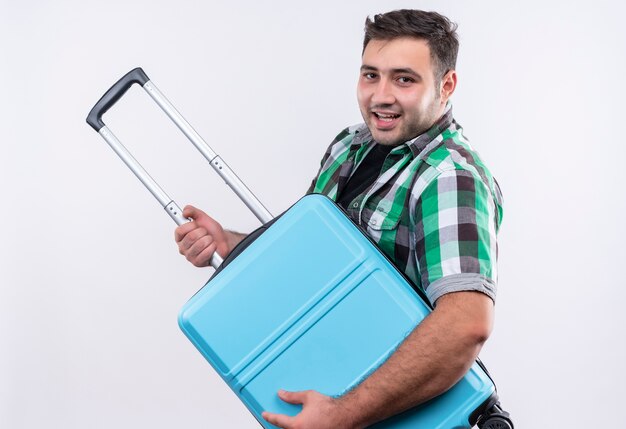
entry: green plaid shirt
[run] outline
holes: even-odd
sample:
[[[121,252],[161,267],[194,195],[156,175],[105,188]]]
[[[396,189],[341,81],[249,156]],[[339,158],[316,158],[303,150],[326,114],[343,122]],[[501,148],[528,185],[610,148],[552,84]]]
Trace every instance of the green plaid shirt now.
[[[502,219],[502,197],[497,183],[476,152],[472,149],[452,115],[449,103],[444,114],[431,129],[414,139],[393,148],[385,160],[381,173],[372,185],[348,204],[348,215],[367,232],[385,254],[424,292],[433,304],[442,295],[455,291],[470,290],[483,292],[495,300],[497,273],[497,246],[496,235]],[[308,193],[321,193],[336,201],[352,174],[375,144],[365,123],[344,129],[332,142],[321,162],[321,168]]]

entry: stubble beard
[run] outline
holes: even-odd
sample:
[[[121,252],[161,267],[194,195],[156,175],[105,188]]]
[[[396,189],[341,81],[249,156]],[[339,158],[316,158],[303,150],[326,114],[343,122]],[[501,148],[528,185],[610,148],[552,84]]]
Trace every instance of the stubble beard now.
[[[438,119],[438,97],[425,112],[418,113],[414,118],[408,118],[403,112],[402,121],[399,127],[389,131],[377,130],[373,120],[368,113],[366,123],[375,141],[380,144],[388,146],[396,146],[411,140],[417,137],[430,129],[435,124]]]
[[[411,140],[421,135],[433,127],[440,117],[440,103],[441,97],[438,92],[434,100],[421,112],[416,112],[415,118],[411,119],[409,117],[406,122],[402,124],[401,134],[394,145],[398,145]],[[407,119],[405,116],[403,119]]]
[[[396,146],[411,140],[417,137],[427,131],[436,123],[440,116],[439,111],[441,108],[440,104],[441,96],[438,90],[434,99],[423,111],[417,111],[414,118],[407,118],[406,112],[402,112],[402,123],[398,125],[401,127],[388,131],[383,131],[377,130],[373,119],[370,114],[370,108],[366,112],[360,111],[372,136],[377,143],[388,146]],[[397,129],[398,134],[397,137],[392,137]],[[375,106],[379,108],[385,106]]]

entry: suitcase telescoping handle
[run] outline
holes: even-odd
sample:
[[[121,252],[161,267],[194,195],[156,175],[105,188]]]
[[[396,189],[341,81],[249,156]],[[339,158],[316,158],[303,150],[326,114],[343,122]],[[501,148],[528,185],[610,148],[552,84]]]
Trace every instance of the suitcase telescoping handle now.
[[[87,121],[89,125],[97,131],[152,194],[175,222],[179,225],[190,221],[182,216],[182,210],[163,190],[145,170],[102,121],[102,115],[108,111],[126,92],[134,84],[139,84],[165,112],[209,162],[216,171],[263,224],[274,218],[270,213],[226,164],[209,146],[156,87],[141,68],[135,68],[125,75],[105,93],[88,114]],[[223,261],[216,251],[209,262],[212,267],[217,268]]]

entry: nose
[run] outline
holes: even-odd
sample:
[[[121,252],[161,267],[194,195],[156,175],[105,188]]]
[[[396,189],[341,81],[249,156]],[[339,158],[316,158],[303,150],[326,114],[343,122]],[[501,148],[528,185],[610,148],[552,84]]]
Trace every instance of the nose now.
[[[380,79],[377,83],[371,100],[373,105],[382,105],[393,104],[395,101],[395,97],[393,93],[393,88],[390,82],[386,79]]]

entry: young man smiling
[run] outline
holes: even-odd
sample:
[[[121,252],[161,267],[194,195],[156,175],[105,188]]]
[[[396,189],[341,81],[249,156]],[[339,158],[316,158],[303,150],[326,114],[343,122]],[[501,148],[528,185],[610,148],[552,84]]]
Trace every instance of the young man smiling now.
[[[496,283],[496,235],[502,216],[501,197],[497,184],[476,153],[472,150],[453,117],[449,100],[457,84],[455,67],[458,44],[455,25],[438,13],[413,10],[399,10],[375,16],[374,20],[367,19],[361,69],[357,92],[359,105],[365,123],[344,129],[331,144],[322,160],[320,170],[309,191],[324,194],[337,202],[357,224],[361,225],[380,248],[428,297],[436,308],[406,339],[384,364],[350,392],[339,398],[329,397],[315,391],[277,392],[283,401],[304,406],[297,416],[289,416],[265,412],[262,417],[276,426],[288,429],[363,428],[424,402],[446,391],[467,372],[492,329]],[[196,266],[206,266],[215,249],[224,257],[245,236],[222,229],[218,223],[196,208],[187,206],[183,214],[195,220],[176,229],[176,238],[180,252]]]
[[[408,141],[429,129],[442,114],[447,100],[453,92],[456,85],[456,74],[454,70],[448,71],[445,77],[437,77],[432,73],[433,66],[428,43],[424,40],[407,37],[401,37],[391,40],[370,40],[363,52],[361,71],[358,87],[358,101],[363,118],[375,141],[380,144],[394,146]],[[442,82],[444,88],[438,89]]]

